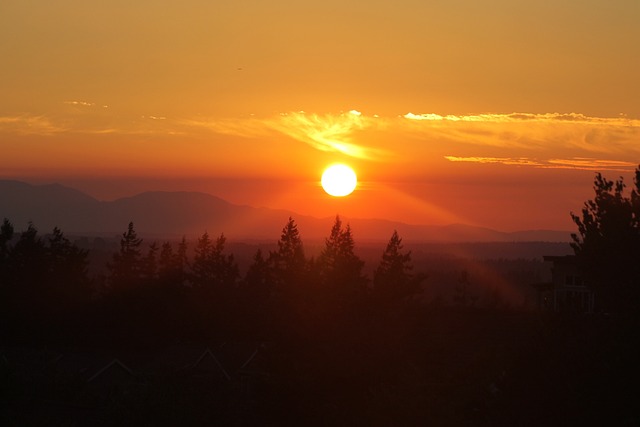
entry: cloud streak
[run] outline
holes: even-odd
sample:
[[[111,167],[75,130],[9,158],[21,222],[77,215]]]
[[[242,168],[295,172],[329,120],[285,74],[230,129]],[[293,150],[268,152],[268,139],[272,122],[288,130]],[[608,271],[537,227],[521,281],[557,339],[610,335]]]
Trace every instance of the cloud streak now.
[[[544,163],[538,161],[533,159],[521,158],[490,157],[480,157],[476,156],[468,157],[448,156],[444,156],[448,161],[455,162],[482,163],[480,164],[502,164],[507,165],[530,166],[543,166]]]
[[[302,112],[283,114],[279,119],[266,122],[271,128],[292,138],[306,143],[317,150],[328,152],[337,152],[355,158],[371,160],[376,160],[385,155],[389,155],[387,151],[365,146],[364,144],[354,142],[354,134],[365,129],[371,129],[376,127],[375,118],[363,116],[359,111],[352,110],[347,113],[336,115],[327,115],[307,114]]]
[[[137,123],[132,123],[128,119],[125,123],[121,118],[108,115],[95,115],[79,118],[73,115],[62,115],[50,116],[24,114],[12,116],[0,116],[0,133],[21,136],[29,135],[50,136],[65,134],[86,135],[103,135],[107,134],[118,135],[174,135],[183,133],[177,132],[174,125],[159,124],[165,121],[165,117],[148,116],[148,121],[141,121]]]
[[[319,151],[339,153],[354,158],[370,160],[378,160],[384,157],[392,156],[391,151],[365,145],[356,141],[356,133],[372,130],[384,126],[383,121],[373,117],[367,117],[355,109],[348,112],[335,115],[327,114],[323,115],[306,113],[302,111],[298,112],[282,113],[275,117],[267,118],[250,118],[242,120],[198,120],[184,121],[187,125],[204,127],[214,132],[252,138],[274,135],[283,135],[305,144]]]
[[[213,132],[251,138],[284,135],[320,151],[338,153],[360,159],[383,161],[402,159],[417,163],[426,156],[440,153],[450,162],[498,163],[515,166],[566,168],[626,170],[636,159],[640,160],[640,121],[623,117],[609,118],[591,117],[577,113],[527,113],[460,115],[417,114],[411,113],[395,117],[368,116],[355,109],[345,113],[320,115],[302,112],[283,113],[274,117],[260,119],[253,117],[235,120],[190,121],[186,124],[206,127]],[[376,147],[362,143],[374,140],[380,142]],[[402,143],[409,138],[413,143]]]
[[[251,116],[233,119],[204,119],[178,120],[160,115],[146,115],[133,119],[84,101],[65,101],[76,108],[73,113],[50,116],[24,114],[0,117],[0,130],[3,134],[52,136],[62,134],[172,136],[202,138],[203,131],[253,140],[257,144],[285,137],[318,151],[337,154],[357,159],[394,163],[420,168],[436,159],[457,162],[484,164],[500,164],[517,167],[555,168],[628,171],[640,161],[640,120],[627,118],[623,116],[611,118],[591,117],[577,113],[527,113],[459,115],[420,114],[410,113],[393,117],[371,116],[355,110],[334,114],[318,114],[303,112],[289,112],[266,117]]]
[[[22,115],[17,116],[10,116],[0,117],[0,131],[8,133],[14,133],[22,135],[41,135],[46,136],[65,132],[69,129],[57,123],[56,123],[49,118],[44,116]]]
[[[614,118],[597,118],[574,113],[568,114],[553,113],[541,114],[520,113],[504,114],[486,114],[467,116],[442,116],[435,114],[417,114],[409,113],[401,117],[407,120],[404,127],[414,132],[437,137],[443,137],[467,144],[504,147],[508,148],[519,147],[529,149],[537,149],[569,147],[578,148],[594,152],[613,152],[617,150],[623,151],[640,145],[636,143],[640,135],[640,120],[628,119],[624,117]]]
[[[571,169],[595,171],[600,171],[604,170],[624,172],[633,171],[637,164],[632,162],[611,160],[600,160],[593,158],[581,158],[551,159],[543,160],[527,158],[489,157],[469,157],[445,156],[445,159],[451,162],[460,162],[486,164],[500,164],[514,166],[531,166],[539,168],[556,169]]]
[[[631,125],[632,126],[640,126],[640,120],[629,119],[625,117],[613,118],[605,118],[591,117],[578,113],[546,113],[542,114],[526,113],[518,113],[502,114],[490,113],[475,115],[448,115],[444,116],[432,113],[424,114],[416,114],[409,112],[403,116],[404,118],[417,121],[446,122],[465,122],[498,123],[554,123],[563,122],[587,124],[601,124],[617,126]]]
[[[405,121],[406,129],[426,141],[451,147],[445,158],[451,162],[498,163],[508,165],[595,170],[612,170],[627,171],[640,160],[640,121],[623,117],[609,118],[591,117],[576,113],[549,113],[541,114],[523,113],[501,114],[485,114],[465,116],[408,113],[400,118]]]
[[[65,101],[64,104],[76,106],[81,107],[94,107],[98,104],[91,102],[75,100],[71,100],[73,101]],[[108,108],[108,105],[101,105],[101,108]]]

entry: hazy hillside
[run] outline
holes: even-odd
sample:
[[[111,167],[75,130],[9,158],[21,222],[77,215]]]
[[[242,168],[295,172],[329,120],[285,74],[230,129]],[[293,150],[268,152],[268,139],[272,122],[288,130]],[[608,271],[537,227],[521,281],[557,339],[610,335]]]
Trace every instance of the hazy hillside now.
[[[48,232],[56,226],[68,233],[119,233],[125,230],[129,221],[133,221],[140,234],[197,236],[206,231],[214,235],[224,232],[230,239],[259,239],[276,240],[290,215],[295,219],[304,238],[308,240],[322,239],[327,236],[335,218],[314,218],[287,211],[236,205],[209,194],[193,192],[147,192],[109,202],[100,201],[74,189],[55,184],[43,185],[31,185],[23,182],[0,180],[0,218],[9,218],[18,230],[23,229],[30,220],[43,232]],[[509,233],[461,224],[442,226],[413,225],[378,219],[343,218],[344,222],[349,222],[357,239],[361,241],[386,241],[395,228],[406,241],[479,242],[540,241],[569,241],[570,231],[531,230]]]

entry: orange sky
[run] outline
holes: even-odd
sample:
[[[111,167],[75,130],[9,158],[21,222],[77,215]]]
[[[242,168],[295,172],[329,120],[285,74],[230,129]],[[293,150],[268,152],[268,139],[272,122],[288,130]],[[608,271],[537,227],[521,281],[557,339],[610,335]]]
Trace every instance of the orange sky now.
[[[390,2],[208,1],[156,2],[7,0],[0,4],[0,127],[1,177],[37,183],[55,181],[72,185],[104,200],[153,189],[207,191],[235,203],[286,209],[317,216],[334,215],[385,218],[413,223],[442,224],[461,222],[506,230],[539,228],[574,229],[568,214],[590,196],[594,170],[613,178],[629,175],[640,161],[640,25],[640,2],[633,0],[490,1],[452,0],[446,2],[402,1]],[[334,200],[321,191],[318,180],[325,165],[338,161],[354,166],[362,182],[352,197]]]

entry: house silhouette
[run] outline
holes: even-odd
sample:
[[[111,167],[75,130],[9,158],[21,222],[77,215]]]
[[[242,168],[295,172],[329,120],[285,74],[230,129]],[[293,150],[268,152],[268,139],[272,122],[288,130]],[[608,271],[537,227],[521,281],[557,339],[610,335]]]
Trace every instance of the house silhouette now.
[[[537,303],[539,311],[569,313],[578,313],[589,314],[594,312],[595,293],[587,286],[587,282],[581,270],[575,255],[566,255],[564,256],[543,256],[544,261],[552,263],[551,272],[551,281],[533,284],[538,293],[538,298]]]

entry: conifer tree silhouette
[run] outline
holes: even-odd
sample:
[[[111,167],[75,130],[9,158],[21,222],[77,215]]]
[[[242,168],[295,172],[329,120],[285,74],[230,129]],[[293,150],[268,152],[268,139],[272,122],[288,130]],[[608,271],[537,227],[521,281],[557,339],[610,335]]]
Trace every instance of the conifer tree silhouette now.
[[[91,283],[87,275],[88,251],[80,249],[66,238],[60,229],[56,227],[47,239],[40,238],[34,225],[29,223],[27,230],[23,231],[15,244],[11,247],[6,245],[13,233],[13,226],[6,220],[0,230],[2,253],[2,260],[0,264],[2,275],[1,293],[3,300],[11,301],[12,309],[44,318],[53,313],[61,313],[88,301],[91,293]]]
[[[289,220],[282,230],[281,238],[278,242],[278,250],[270,253],[269,262],[272,268],[275,285],[280,288],[286,288],[298,285],[299,286],[305,272],[307,262],[305,257],[303,245],[296,223],[290,216]]]
[[[267,300],[273,291],[274,281],[272,268],[268,260],[262,255],[262,251],[258,249],[255,254],[252,262],[248,269],[243,282],[244,293],[249,302],[254,304],[258,304]]]
[[[405,299],[409,299],[417,294],[420,290],[420,284],[426,277],[422,274],[415,275],[412,273],[413,267],[411,260],[411,251],[403,252],[402,237],[401,239],[395,229],[383,253],[380,263],[374,272],[373,281],[373,290],[378,302],[383,305],[393,304]]]
[[[147,253],[141,261],[141,275],[144,283],[149,284],[153,284],[157,281],[158,265],[158,256],[157,256],[159,248],[156,242],[152,242],[149,246]]]
[[[4,309],[20,316],[27,316],[32,320],[35,315],[39,315],[48,303],[52,302],[52,295],[50,291],[48,271],[47,252],[44,242],[38,235],[36,227],[30,221],[27,230],[21,232],[17,241],[10,247],[6,247],[7,252],[2,280],[3,296],[5,305]],[[13,228],[8,221],[4,221],[2,233],[4,239],[13,234]]]
[[[19,239],[13,247],[10,256],[10,268],[15,285],[25,291],[35,287],[42,288],[47,279],[48,266],[47,259],[47,250],[43,241],[38,235],[38,230],[30,221],[27,230],[22,232]]]
[[[129,222],[127,230],[122,235],[119,252],[113,254],[112,262],[107,265],[110,273],[108,279],[110,284],[113,289],[126,289],[140,283],[142,272],[140,247],[143,241],[136,233],[133,222]]]
[[[172,265],[174,261],[174,255],[172,243],[168,241],[165,241],[160,248],[159,261],[158,270],[159,268],[159,278],[164,279],[170,277],[173,271]]]
[[[8,251],[8,243],[12,240],[14,233],[14,228],[10,221],[5,217],[2,224],[0,227],[0,257],[7,255]]]
[[[2,224],[0,227],[0,287],[1,290],[8,282],[8,272],[9,264],[8,266],[9,250],[9,243],[13,239],[14,233],[14,228],[10,221],[5,217]]]
[[[88,259],[89,251],[81,249],[70,241],[59,228],[55,227],[52,234],[48,239],[49,244],[47,249],[48,253],[49,274],[53,283],[59,301],[71,305],[77,305],[88,301],[91,295],[91,285],[88,275],[87,270],[89,263]]]
[[[350,226],[342,227],[342,221],[337,215],[329,237],[325,239],[325,245],[318,259],[318,267],[322,286],[326,288],[341,305],[350,304],[361,298],[366,290],[367,279],[362,273],[364,263],[354,252],[355,245]]]
[[[193,262],[191,266],[192,273],[191,278],[194,287],[216,293],[227,291],[235,285],[239,272],[233,256],[224,254],[224,249],[226,241],[224,234],[221,234],[214,243],[206,231],[198,240],[195,250],[195,254]]]
[[[186,280],[188,264],[187,253],[187,245],[186,238],[183,236],[175,253],[171,242],[164,242],[161,248],[159,257],[158,274],[160,282],[164,285],[179,288],[185,284]]]
[[[595,198],[585,202],[580,215],[571,213],[572,218],[578,229],[578,233],[572,234],[572,246],[585,277],[585,283],[596,290],[601,308],[618,310],[635,311],[640,307],[640,165],[635,172],[634,187],[629,198],[624,195],[625,184],[622,178],[615,181],[606,180],[599,172],[594,179]]]

